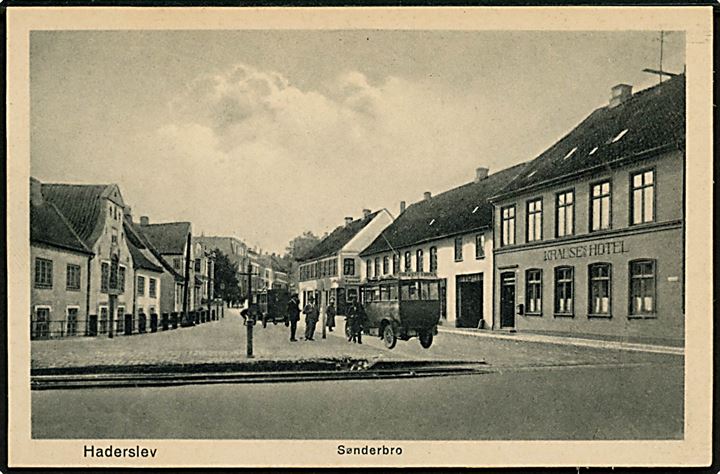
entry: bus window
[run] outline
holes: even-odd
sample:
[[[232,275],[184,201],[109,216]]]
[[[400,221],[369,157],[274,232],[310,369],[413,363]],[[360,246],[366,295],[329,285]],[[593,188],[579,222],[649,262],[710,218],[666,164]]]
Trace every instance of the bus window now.
[[[401,299],[405,301],[419,300],[418,282],[414,281],[412,282],[403,282],[401,286]]]
[[[423,300],[429,300],[434,301],[439,300],[439,282],[430,282],[422,281],[421,284],[421,292]]]

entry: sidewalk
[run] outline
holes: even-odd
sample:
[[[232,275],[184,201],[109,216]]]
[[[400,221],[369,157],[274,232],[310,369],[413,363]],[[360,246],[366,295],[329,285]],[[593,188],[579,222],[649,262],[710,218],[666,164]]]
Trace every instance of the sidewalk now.
[[[467,336],[537,343],[607,349],[677,355],[684,355],[684,347],[680,347],[663,344],[655,344],[607,339],[593,338],[586,336],[553,335],[527,332],[516,332],[496,331],[467,328],[448,328],[439,326],[438,331],[442,333],[463,335]]]

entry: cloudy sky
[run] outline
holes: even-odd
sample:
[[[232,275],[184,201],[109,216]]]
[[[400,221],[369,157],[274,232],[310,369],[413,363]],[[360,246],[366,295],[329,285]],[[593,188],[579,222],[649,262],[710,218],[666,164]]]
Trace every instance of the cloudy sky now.
[[[148,215],[153,222],[191,220],[196,234],[235,235],[268,251],[282,251],[290,239],[308,229],[320,235],[341,224],[344,216],[360,216],[362,208],[387,208],[396,215],[400,200],[419,201],[424,191],[438,193],[472,180],[476,166],[489,167],[492,172],[535,157],[608,99],[611,85],[624,82],[638,90],[657,83],[657,77],[641,72],[644,67],[658,68],[660,49],[659,32],[583,33],[535,32],[279,31],[228,31],[32,32],[31,39],[31,173],[45,182],[118,183],[135,216]],[[664,69],[679,72],[684,65],[684,34],[675,32],[664,36]]]

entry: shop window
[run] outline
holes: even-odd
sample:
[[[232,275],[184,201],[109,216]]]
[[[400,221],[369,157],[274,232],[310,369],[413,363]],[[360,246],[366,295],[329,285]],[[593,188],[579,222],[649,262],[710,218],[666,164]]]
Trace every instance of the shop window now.
[[[458,262],[463,260],[463,241],[462,236],[459,236],[454,239],[454,259],[457,263]]]
[[[66,289],[70,291],[79,291],[81,283],[80,282],[81,268],[79,265],[71,264],[67,264],[66,273]]]
[[[572,316],[574,309],[574,294],[573,267],[556,267],[555,272],[554,311],[556,315],[565,316]]]
[[[611,228],[611,186],[609,181],[605,181],[600,183],[594,184],[591,187],[590,224],[590,231],[606,230]]]
[[[538,269],[530,269],[526,271],[526,312],[529,314],[540,315],[542,312],[542,270]]]
[[[138,276],[137,279],[137,295],[140,296],[144,296],[145,294],[145,277],[143,276]]]
[[[530,242],[542,240],[542,199],[538,198],[527,202],[526,211],[526,241]]]
[[[51,260],[40,258],[39,257],[35,259],[35,273],[34,284],[35,288],[49,289],[52,288],[53,278],[53,261]]]
[[[608,263],[597,263],[589,266],[588,274],[589,288],[589,293],[588,297],[589,303],[588,313],[592,316],[610,316],[611,312],[611,290],[612,286],[611,281],[611,265]]]
[[[433,246],[434,247],[430,247],[429,260],[429,271],[432,272],[436,272],[437,270],[438,263],[437,256],[437,248]]]
[[[564,191],[556,195],[556,237],[562,237],[574,235],[574,191]]]
[[[485,237],[484,233],[475,235],[475,259],[481,259],[485,257],[484,247],[485,245]]]
[[[515,205],[514,205],[501,208],[501,246],[515,245]]]
[[[638,317],[654,317],[656,313],[656,261],[648,259],[642,260],[631,261],[629,265],[630,269],[630,315]]]
[[[410,272],[411,270],[411,253],[410,251],[406,251],[404,255],[404,271],[406,272]]]
[[[343,274],[346,276],[351,276],[355,275],[355,260],[352,258],[345,258],[343,262]]]
[[[422,249],[418,249],[416,252],[416,271],[419,272],[423,272],[424,270],[424,253]]]
[[[631,176],[631,203],[630,201],[631,213],[630,211],[632,225],[651,222],[655,221],[654,206],[655,195],[654,190],[654,170],[647,170],[642,172],[636,173]]]

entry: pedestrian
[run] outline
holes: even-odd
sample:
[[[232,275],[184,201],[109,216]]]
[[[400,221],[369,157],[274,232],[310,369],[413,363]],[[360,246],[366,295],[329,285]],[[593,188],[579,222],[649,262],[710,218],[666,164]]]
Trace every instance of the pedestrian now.
[[[335,323],[336,309],[334,305],[334,300],[331,299],[327,308],[326,309],[326,324],[330,332],[332,332],[334,327],[335,327]]]
[[[296,342],[297,340],[295,337],[296,334],[297,324],[300,318],[300,314],[299,303],[297,294],[293,294],[288,302],[287,307],[287,323],[290,328],[290,342]]]
[[[348,312],[348,316],[346,322],[346,326],[350,329],[346,332],[350,333],[348,340],[350,342],[362,344],[362,331],[364,324],[364,310],[359,302],[356,301],[352,303]]]
[[[305,324],[306,322],[305,335],[305,340],[314,341],[314,335],[315,327],[319,318],[319,311],[317,307],[314,302],[314,298],[309,296],[308,301],[304,308],[302,312],[306,315]]]

